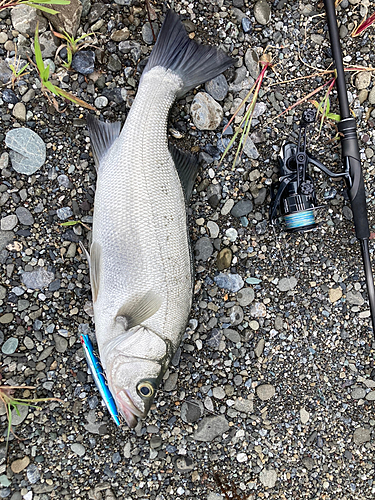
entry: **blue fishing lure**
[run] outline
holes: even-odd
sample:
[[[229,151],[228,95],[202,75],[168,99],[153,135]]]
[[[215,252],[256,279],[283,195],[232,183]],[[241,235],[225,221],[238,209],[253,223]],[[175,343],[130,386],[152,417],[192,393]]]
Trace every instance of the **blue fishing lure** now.
[[[80,338],[91,373],[96,385],[107,408],[109,412],[117,426],[120,426],[120,423],[118,415],[117,408],[112,395],[109,389],[105,379],[101,365],[99,360],[94,353],[93,346],[90,339],[88,335],[84,334],[80,336]]]

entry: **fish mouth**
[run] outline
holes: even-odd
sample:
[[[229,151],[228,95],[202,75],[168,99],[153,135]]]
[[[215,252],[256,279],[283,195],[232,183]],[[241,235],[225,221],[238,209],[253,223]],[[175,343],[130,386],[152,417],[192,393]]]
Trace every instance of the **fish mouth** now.
[[[144,412],[143,412],[137,408],[132,399],[128,390],[124,390],[122,389],[116,393],[116,400],[118,408],[121,414],[125,419],[127,423],[130,428],[134,428],[137,424],[139,418],[144,416]]]

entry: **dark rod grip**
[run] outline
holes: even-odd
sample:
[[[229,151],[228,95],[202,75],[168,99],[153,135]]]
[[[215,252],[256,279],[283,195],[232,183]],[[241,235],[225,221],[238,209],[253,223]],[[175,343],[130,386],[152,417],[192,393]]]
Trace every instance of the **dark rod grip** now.
[[[341,133],[341,139],[343,162],[348,168],[350,180],[350,184],[348,192],[353,214],[356,235],[358,239],[368,239],[370,235],[367,211],[364,183],[360,159],[355,121],[352,117],[341,121],[338,125],[339,132]]]

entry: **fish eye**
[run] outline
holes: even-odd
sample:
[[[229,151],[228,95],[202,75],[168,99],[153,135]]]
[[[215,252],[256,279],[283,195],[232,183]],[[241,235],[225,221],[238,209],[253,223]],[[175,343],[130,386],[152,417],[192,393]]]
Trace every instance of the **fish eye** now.
[[[154,392],[154,387],[148,382],[142,382],[138,384],[137,389],[141,396],[148,398],[153,396]]]

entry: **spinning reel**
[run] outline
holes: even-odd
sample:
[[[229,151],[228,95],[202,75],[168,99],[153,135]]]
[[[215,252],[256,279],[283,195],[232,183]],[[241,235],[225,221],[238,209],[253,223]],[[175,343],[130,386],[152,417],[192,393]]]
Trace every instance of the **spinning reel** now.
[[[283,145],[279,158],[279,167],[280,171],[279,186],[276,195],[272,192],[272,197],[270,209],[270,220],[273,225],[280,215],[284,221],[287,230],[292,232],[310,230],[316,227],[314,209],[321,208],[317,204],[316,194],[313,180],[308,173],[308,166],[310,164],[318,168],[332,178],[343,178],[348,179],[348,172],[335,173],[331,171],[309,153],[306,148],[306,133],[309,126],[315,122],[316,115],[315,110],[309,108],[303,112],[301,120],[297,145],[290,142]]]

